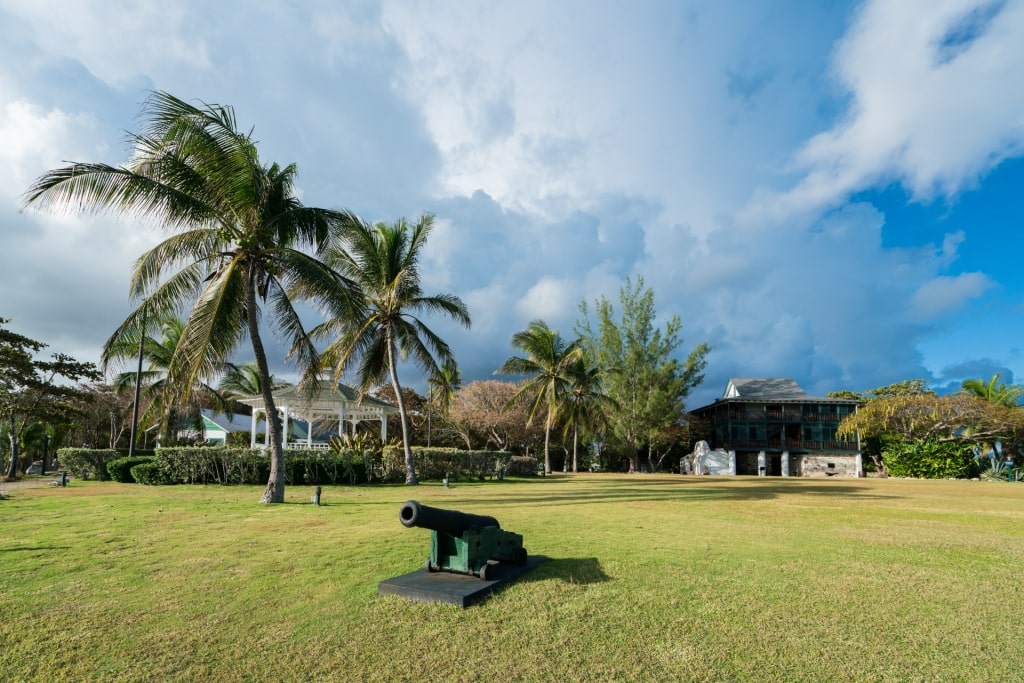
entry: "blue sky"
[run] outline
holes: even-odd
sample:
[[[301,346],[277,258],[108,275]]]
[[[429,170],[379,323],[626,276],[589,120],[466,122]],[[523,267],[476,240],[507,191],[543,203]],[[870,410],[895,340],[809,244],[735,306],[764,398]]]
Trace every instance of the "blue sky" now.
[[[19,197],[36,176],[66,160],[124,162],[125,138],[149,89],[163,89],[183,98],[234,105],[242,126],[253,127],[263,159],[299,165],[301,198],[309,205],[350,208],[371,220],[437,214],[423,273],[427,290],[461,295],[474,318],[472,331],[434,323],[453,346],[466,379],[486,378],[511,353],[510,336],[538,317],[570,335],[581,298],[615,297],[624,278],[640,274],[655,289],[658,313],[683,317],[684,354],[701,340],[713,345],[705,382],[690,398],[692,408],[720,395],[729,377],[793,377],[811,393],[865,389],[920,376],[939,388],[998,372],[1010,383],[1024,375],[1019,339],[1024,329],[1024,87],[1024,1],[949,0],[829,3],[725,1],[549,2],[380,1],[288,3],[0,0],[0,317],[14,318],[13,328],[81,359],[96,360],[101,344],[129,309],[128,279],[133,259],[161,237],[160,229],[106,216],[48,215],[20,211]]]

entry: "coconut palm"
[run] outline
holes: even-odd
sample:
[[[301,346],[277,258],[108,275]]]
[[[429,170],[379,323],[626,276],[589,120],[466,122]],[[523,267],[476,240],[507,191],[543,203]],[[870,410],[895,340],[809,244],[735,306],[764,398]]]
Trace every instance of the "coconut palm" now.
[[[433,215],[425,214],[412,226],[403,218],[393,224],[379,223],[372,225],[359,221],[352,230],[345,248],[336,248],[326,255],[326,262],[360,290],[364,298],[362,315],[353,317],[346,299],[348,292],[342,290],[339,303],[329,302],[325,308],[328,320],[313,330],[315,337],[332,339],[322,354],[326,365],[333,366],[337,380],[358,360],[357,385],[362,396],[390,378],[400,415],[406,470],[406,484],[417,484],[409,437],[410,431],[408,415],[398,374],[399,360],[410,360],[430,376],[438,375],[441,366],[454,362],[450,347],[415,315],[421,312],[445,314],[468,328],[471,323],[467,307],[457,296],[446,294],[424,295],[420,281],[419,259],[433,224]]]
[[[1007,385],[999,381],[1000,374],[996,373],[986,382],[981,379],[967,379],[962,382],[962,392],[1007,407],[1017,407],[1021,396],[1024,392],[1024,387],[1017,385]]]
[[[581,427],[590,431],[600,430],[606,426],[608,411],[616,409],[618,405],[614,399],[604,393],[601,386],[601,371],[599,367],[589,364],[585,356],[580,356],[568,369],[567,376],[569,387],[565,400],[567,417],[565,427],[566,437],[571,429],[573,446],[572,465],[572,472],[578,472],[578,443],[579,431]]]
[[[559,332],[550,328],[543,320],[535,320],[529,324],[528,328],[513,335],[512,346],[524,352],[524,357],[515,356],[508,358],[496,372],[500,374],[531,376],[519,388],[508,405],[527,400],[530,404],[529,420],[533,420],[542,408],[546,408],[545,429],[545,473],[551,473],[550,446],[550,433],[568,392],[571,370],[583,355],[579,338],[567,344]]]
[[[218,384],[218,391],[226,398],[260,396],[264,395],[258,365],[254,362],[240,364],[227,363],[222,376]],[[271,376],[272,390],[277,390],[289,387],[289,383]]]
[[[113,386],[118,393],[135,388],[137,382],[143,388],[149,404],[141,419],[142,423],[158,424],[161,442],[168,445],[175,441],[177,427],[182,419],[198,422],[199,403],[204,401],[219,410],[224,403],[220,394],[202,378],[188,392],[180,392],[181,385],[171,383],[167,378],[184,329],[184,322],[174,315],[165,314],[154,323],[159,331],[158,336],[144,335],[141,341],[142,356],[147,368],[140,373],[132,372],[121,372],[115,376]],[[118,338],[108,345],[101,360],[104,370],[119,362],[132,359],[141,345],[137,335],[127,335]]]
[[[447,414],[462,383],[461,374],[455,361],[451,360],[439,367],[437,373],[428,377],[427,382],[429,387],[428,396],[430,402],[438,407],[443,414]]]
[[[186,396],[199,378],[211,376],[217,364],[227,361],[243,339],[248,336],[258,365],[268,417],[277,415],[271,390],[272,382],[260,326],[265,321],[290,344],[289,356],[297,361],[304,381],[313,387],[320,360],[288,293],[299,282],[310,292],[344,290],[344,283],[313,254],[322,253],[355,218],[349,213],[304,206],[294,195],[295,166],[262,165],[250,133],[240,132],[232,107],[207,104],[194,106],[163,92],[155,92],[142,107],[143,132],[128,136],[134,147],[131,159],[122,168],[96,163],[76,163],[45,173],[25,192],[24,203],[42,208],[126,214],[156,221],[174,234],[136,260],[129,293],[141,302],[109,339],[107,347],[141,330],[145,315],[188,310],[180,340],[169,367],[168,377]],[[277,419],[267,419],[271,444],[270,476],[261,502],[283,502],[285,480],[281,429]]]

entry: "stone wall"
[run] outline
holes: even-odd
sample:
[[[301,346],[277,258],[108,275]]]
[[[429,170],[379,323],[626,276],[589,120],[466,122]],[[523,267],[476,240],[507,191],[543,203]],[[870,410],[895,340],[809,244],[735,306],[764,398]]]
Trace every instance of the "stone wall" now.
[[[808,454],[802,456],[799,469],[800,476],[809,477],[824,477],[831,476],[856,478],[858,476],[856,455],[847,453],[822,454]]]

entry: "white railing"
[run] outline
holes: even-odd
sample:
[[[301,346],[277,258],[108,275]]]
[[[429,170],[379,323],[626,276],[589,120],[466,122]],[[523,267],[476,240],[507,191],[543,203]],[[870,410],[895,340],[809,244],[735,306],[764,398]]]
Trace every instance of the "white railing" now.
[[[323,443],[308,443],[304,441],[300,441],[298,442],[289,442],[284,444],[284,448],[289,449],[295,449],[302,450],[306,449],[311,450],[327,450],[330,448],[329,444]]]

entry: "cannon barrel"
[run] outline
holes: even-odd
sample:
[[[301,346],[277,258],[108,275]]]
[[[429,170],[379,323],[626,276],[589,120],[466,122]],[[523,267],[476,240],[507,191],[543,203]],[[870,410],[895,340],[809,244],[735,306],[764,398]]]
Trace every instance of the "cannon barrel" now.
[[[490,516],[470,514],[457,511],[435,508],[421,504],[411,499],[401,506],[399,517],[402,524],[407,527],[420,527],[447,534],[456,537],[461,537],[468,529],[481,529],[487,527],[501,527],[495,518]]]

